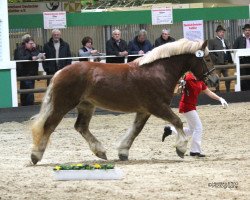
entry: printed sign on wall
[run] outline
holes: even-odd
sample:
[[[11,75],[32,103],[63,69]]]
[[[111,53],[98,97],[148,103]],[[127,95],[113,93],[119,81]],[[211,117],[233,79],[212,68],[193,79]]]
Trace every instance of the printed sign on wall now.
[[[156,8],[151,10],[152,20],[152,25],[168,24],[172,24],[173,22],[173,14],[172,7],[168,7],[170,8]]]
[[[187,39],[195,41],[200,40],[204,40],[204,35],[203,20],[196,20],[194,21],[183,21],[183,28],[184,38],[188,38]]]
[[[42,2],[26,2],[22,3],[8,4],[8,10],[9,14],[19,14],[17,15],[24,14],[35,14],[45,12],[54,11],[63,11],[62,8],[62,2],[56,1],[52,1],[54,2],[46,2],[48,3]]]
[[[64,11],[60,11],[62,12],[45,12],[43,13],[44,25],[44,29],[52,29],[59,28],[57,29],[65,28],[67,27],[66,16],[66,12]]]

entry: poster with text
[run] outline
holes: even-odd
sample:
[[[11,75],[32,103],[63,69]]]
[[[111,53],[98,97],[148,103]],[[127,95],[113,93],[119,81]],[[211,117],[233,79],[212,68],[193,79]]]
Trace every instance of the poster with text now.
[[[44,25],[44,29],[57,29],[55,28],[59,29],[68,27],[67,26],[66,17],[66,13],[65,11],[62,11],[58,12],[43,12]]]
[[[188,38],[187,39],[195,41],[200,40],[204,40],[204,35],[203,20],[196,20],[194,21],[183,21],[183,30],[184,38]]]
[[[172,8],[155,8],[151,10],[152,21],[152,25],[170,24],[173,24],[173,13]]]

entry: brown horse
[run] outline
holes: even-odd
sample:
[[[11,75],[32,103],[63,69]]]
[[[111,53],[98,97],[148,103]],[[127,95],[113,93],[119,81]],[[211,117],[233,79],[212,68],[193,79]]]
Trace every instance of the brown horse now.
[[[67,112],[74,108],[78,109],[78,116],[75,125],[75,129],[85,138],[88,143],[90,148],[95,155],[103,159],[107,159],[106,152],[101,143],[91,133],[89,129],[89,124],[96,107],[102,108],[115,111],[120,111],[128,113],[135,112],[136,116],[133,125],[121,140],[118,146],[118,155],[121,160],[127,160],[130,148],[134,140],[140,133],[151,114],[168,121],[174,125],[178,132],[176,143],[176,152],[182,158],[187,148],[187,139],[183,131],[183,124],[180,119],[170,108],[170,103],[174,93],[175,86],[182,75],[187,71],[192,71],[198,79],[203,79],[205,74],[213,65],[208,53],[207,47],[207,42],[195,42],[184,39],[175,42],[163,45],[156,48],[133,63],[123,64],[110,64],[90,62],[81,62],[70,65],[59,71],[55,74],[48,88],[38,115],[34,117],[34,121],[32,126],[33,144],[31,159],[34,164],[41,160],[50,136]],[[205,52],[205,57],[196,57],[194,53],[198,50]]]

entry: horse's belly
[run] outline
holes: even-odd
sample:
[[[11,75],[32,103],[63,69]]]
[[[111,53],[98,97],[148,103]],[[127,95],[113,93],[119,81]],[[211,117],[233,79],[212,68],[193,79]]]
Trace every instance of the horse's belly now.
[[[113,97],[108,98],[98,98],[93,99],[91,98],[88,100],[94,105],[97,107],[103,108],[109,110],[120,112],[137,112],[141,110],[142,108],[136,102],[132,102],[132,100],[124,99],[116,99]]]

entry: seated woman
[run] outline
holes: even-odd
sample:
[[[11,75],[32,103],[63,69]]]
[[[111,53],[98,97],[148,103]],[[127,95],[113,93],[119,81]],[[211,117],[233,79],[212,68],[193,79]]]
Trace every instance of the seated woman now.
[[[87,36],[88,37],[84,37],[82,40],[82,44],[83,46],[80,50],[79,48],[79,53],[78,53],[80,57],[88,57],[92,55],[99,55],[98,51],[94,49],[92,45],[93,45],[93,41],[91,37]],[[88,61],[88,58],[82,58],[80,59],[78,60],[80,61]]]

